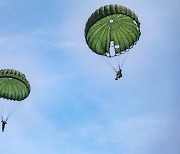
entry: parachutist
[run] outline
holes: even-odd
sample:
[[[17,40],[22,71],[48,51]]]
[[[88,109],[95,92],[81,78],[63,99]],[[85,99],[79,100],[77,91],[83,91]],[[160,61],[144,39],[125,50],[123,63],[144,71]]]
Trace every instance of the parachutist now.
[[[3,116],[1,121],[2,123],[2,132],[4,132],[5,126],[7,123],[7,119],[5,120],[3,120]]]
[[[116,72],[116,76],[115,80],[117,80],[121,78],[122,76],[122,70],[120,68],[119,71]]]

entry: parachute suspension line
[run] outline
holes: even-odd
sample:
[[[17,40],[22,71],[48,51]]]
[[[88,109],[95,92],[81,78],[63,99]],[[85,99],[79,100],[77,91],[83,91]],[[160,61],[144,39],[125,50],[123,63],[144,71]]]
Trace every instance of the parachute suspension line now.
[[[117,56],[115,56],[116,53],[115,52],[116,44],[115,46],[114,41],[111,41],[109,46],[110,46],[109,50],[109,54],[113,57],[111,57],[113,62],[114,62],[116,66],[117,66],[119,67],[115,67],[110,63],[106,60],[102,58],[104,62],[105,61],[112,69],[113,67],[113,70],[117,73],[121,68],[122,70],[122,68],[125,63],[131,52],[129,51],[125,53],[121,54]],[[109,56],[108,58],[110,58]]]
[[[14,113],[16,109],[12,109],[10,113],[7,114],[7,118],[8,118]],[[10,110],[9,108],[8,110]]]
[[[10,102],[14,104],[12,105],[13,104],[9,104],[9,111],[11,112],[8,112],[7,117],[8,118],[19,108],[22,103],[23,102]]]
[[[116,56],[114,56],[114,58],[113,59],[116,65],[118,64],[118,66],[116,70],[116,72],[120,70],[121,70],[122,66],[121,64],[122,58],[122,56],[120,55]],[[117,46],[119,49],[119,45],[116,45],[114,42],[113,40],[111,44],[113,44],[109,47],[113,48],[114,52],[115,55],[116,53],[116,51],[115,53]]]
[[[1,119],[3,119],[3,114],[1,112]]]
[[[3,119],[4,111],[5,110],[3,110],[5,105],[3,101],[1,99],[0,101],[0,110],[1,116]]]
[[[22,104],[22,102],[9,100],[7,101],[1,100],[0,103],[0,116],[7,119],[19,108],[20,104]]]
[[[131,52],[132,51],[127,51],[129,52],[125,53],[124,59],[122,60],[122,64],[120,66],[121,69],[129,56]],[[119,64],[118,63],[118,65],[119,65]]]
[[[116,49],[115,51],[116,46],[114,42],[115,41],[110,41],[109,47],[109,51],[110,57],[107,58],[111,59],[111,61],[110,59],[111,63],[107,61],[104,61],[117,73],[120,69],[119,60],[119,56],[116,56],[116,51],[115,53]],[[118,63],[118,68],[117,66]]]
[[[130,51],[129,51],[125,53],[123,53],[117,56],[114,56],[116,54],[115,50],[117,46],[118,46],[119,49],[119,45],[116,45],[115,46],[114,41],[111,41],[110,44],[110,54],[112,55],[113,53],[114,58],[113,57],[115,63],[116,62],[118,65],[118,70],[120,70],[123,66],[130,54]]]
[[[115,56],[115,50],[113,50],[114,48],[114,42],[112,41],[110,41],[109,48],[109,56],[108,57],[104,56],[97,56],[99,57],[108,65],[117,73],[119,71],[112,65],[114,64],[111,64],[108,60],[108,59],[112,59],[111,60],[115,58],[114,54]],[[113,49],[112,50],[112,48],[113,48]],[[111,58],[111,56],[112,56],[112,57]]]
[[[100,56],[99,57],[108,65],[117,73],[117,69],[115,69],[113,65],[106,60],[104,58],[107,58],[107,57],[102,58],[104,57]]]

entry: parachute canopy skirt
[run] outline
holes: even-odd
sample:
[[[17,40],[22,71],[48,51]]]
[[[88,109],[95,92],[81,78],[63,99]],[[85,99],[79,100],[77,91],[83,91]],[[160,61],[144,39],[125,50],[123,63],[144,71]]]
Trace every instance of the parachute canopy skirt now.
[[[25,99],[29,96],[30,90],[30,85],[24,74],[16,70],[8,69],[3,69],[1,70],[0,71],[0,98],[4,98],[4,99],[20,101]]]
[[[138,41],[141,34],[140,29],[140,23],[136,14],[128,8],[123,6],[117,5],[106,5],[96,10],[89,18],[86,24],[85,29],[85,36],[86,42],[91,50],[97,54],[110,57],[117,56],[121,54],[126,52],[135,45],[137,41]],[[110,48],[113,44],[114,49],[114,53],[111,53]]]

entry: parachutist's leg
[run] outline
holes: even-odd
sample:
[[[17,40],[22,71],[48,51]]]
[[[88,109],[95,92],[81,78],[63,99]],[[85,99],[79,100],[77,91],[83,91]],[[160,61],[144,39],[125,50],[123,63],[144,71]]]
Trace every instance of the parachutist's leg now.
[[[115,81],[116,80],[120,79],[119,78],[116,73]]]

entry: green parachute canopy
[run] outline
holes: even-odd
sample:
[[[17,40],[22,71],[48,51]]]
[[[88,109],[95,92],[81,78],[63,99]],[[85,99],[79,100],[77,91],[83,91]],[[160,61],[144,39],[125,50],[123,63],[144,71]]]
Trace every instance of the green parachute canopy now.
[[[10,69],[4,69],[0,70],[0,98],[3,98],[13,100],[19,101],[23,100],[28,97],[28,96],[30,92],[30,85],[24,74],[16,70]]]
[[[128,8],[120,5],[108,5],[101,7],[94,12],[89,18],[86,24],[85,29],[85,36],[86,42],[91,50],[97,54],[110,57],[116,56],[128,51],[129,51],[129,49],[133,47],[139,39],[139,38],[141,34],[140,29],[140,23],[136,14]],[[110,48],[113,44],[114,49],[114,53],[111,53]]]

